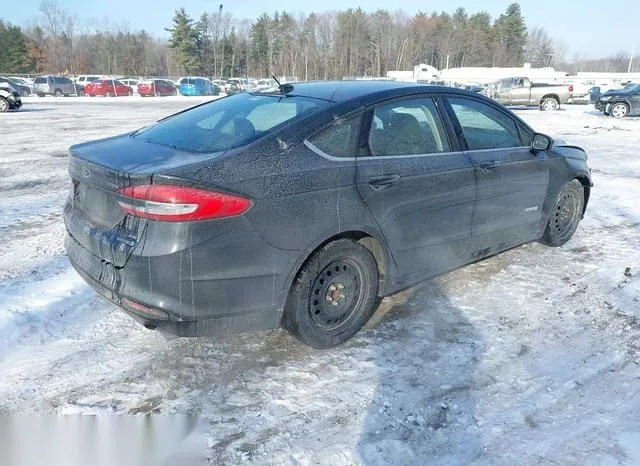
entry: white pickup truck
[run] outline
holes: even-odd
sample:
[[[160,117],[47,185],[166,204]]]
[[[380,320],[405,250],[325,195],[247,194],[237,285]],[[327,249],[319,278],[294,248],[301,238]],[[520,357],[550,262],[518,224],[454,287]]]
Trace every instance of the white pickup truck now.
[[[517,106],[515,105],[532,106],[537,106],[544,111],[550,111],[559,109],[561,104],[565,104],[569,102],[572,97],[573,89],[573,85],[556,85],[533,83],[527,77],[517,77],[513,78],[508,78],[497,81],[488,86],[486,94],[504,105]]]

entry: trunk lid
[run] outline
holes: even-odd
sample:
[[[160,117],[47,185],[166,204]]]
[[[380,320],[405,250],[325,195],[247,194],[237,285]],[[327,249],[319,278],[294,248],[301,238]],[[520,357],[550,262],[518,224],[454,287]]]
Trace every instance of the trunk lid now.
[[[81,245],[103,260],[117,267],[124,267],[129,257],[143,240],[148,220],[125,214],[117,202],[124,197],[117,191],[127,186],[152,183],[154,176],[168,169],[196,162],[212,156],[200,154],[195,156],[133,138],[128,135],[124,135],[70,147],[69,168],[72,183],[65,209],[65,221],[68,232]]]

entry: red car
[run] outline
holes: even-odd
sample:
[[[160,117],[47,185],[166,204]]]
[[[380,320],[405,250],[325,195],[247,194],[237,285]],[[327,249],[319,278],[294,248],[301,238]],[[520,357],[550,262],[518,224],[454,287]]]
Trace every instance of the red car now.
[[[129,96],[133,95],[133,89],[116,80],[103,79],[101,80],[94,81],[86,85],[84,90],[86,94],[92,97],[99,95],[107,97],[116,96]]]
[[[140,96],[168,96],[177,95],[177,91],[174,85],[166,80],[158,79],[152,79],[154,80],[144,81],[138,85],[138,92]]]

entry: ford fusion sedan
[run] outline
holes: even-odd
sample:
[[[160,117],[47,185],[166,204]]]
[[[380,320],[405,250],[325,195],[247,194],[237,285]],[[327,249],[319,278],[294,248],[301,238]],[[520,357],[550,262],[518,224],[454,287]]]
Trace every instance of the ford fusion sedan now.
[[[64,213],[68,257],[80,275],[98,292],[130,313],[147,327],[183,336],[206,335],[218,336],[231,332],[284,327],[312,347],[328,348],[352,337],[372,315],[381,299],[437,275],[534,240],[557,247],[571,239],[585,211],[592,186],[586,153],[578,147],[560,144],[534,130],[499,103],[478,94],[452,88],[388,82],[343,81],[290,84],[261,91],[243,93],[193,107],[135,132],[70,147],[71,186]]]

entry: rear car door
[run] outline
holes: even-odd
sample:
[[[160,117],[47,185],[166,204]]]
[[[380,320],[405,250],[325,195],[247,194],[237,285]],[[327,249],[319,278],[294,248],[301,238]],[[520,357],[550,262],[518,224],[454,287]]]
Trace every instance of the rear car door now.
[[[470,97],[462,96],[447,97],[454,127],[462,145],[467,147],[466,154],[475,164],[477,171],[477,197],[472,230],[474,257],[482,257],[540,237],[542,207],[548,190],[550,165],[545,152],[534,154],[531,150],[532,133],[509,112],[497,105]]]
[[[465,263],[468,257],[472,215],[475,197],[475,179],[473,163],[458,148],[457,142],[451,139],[439,107],[442,105],[438,99],[426,96],[413,96],[381,105],[367,112],[358,151],[356,181],[359,192],[375,218],[390,248],[400,273],[398,285],[409,284],[424,277],[434,275]]]

